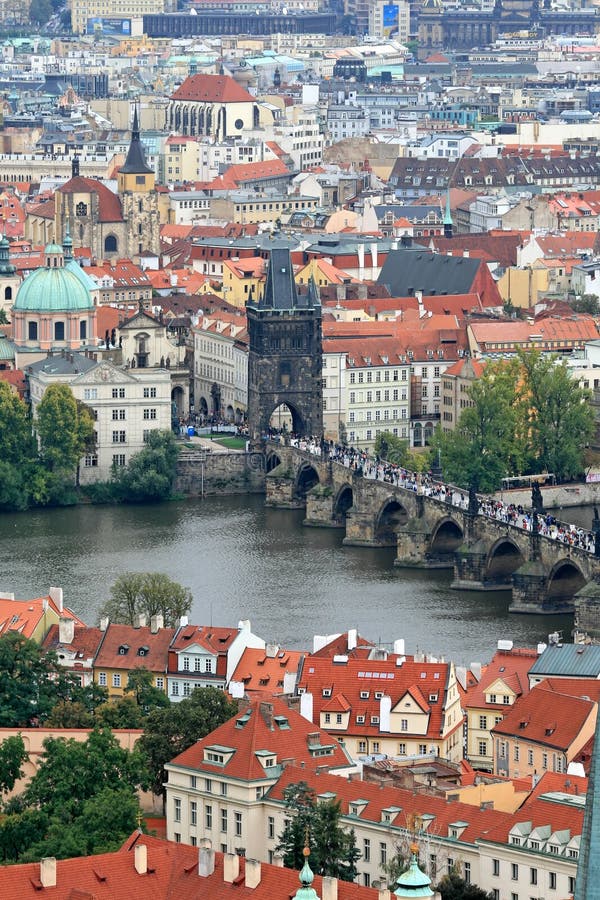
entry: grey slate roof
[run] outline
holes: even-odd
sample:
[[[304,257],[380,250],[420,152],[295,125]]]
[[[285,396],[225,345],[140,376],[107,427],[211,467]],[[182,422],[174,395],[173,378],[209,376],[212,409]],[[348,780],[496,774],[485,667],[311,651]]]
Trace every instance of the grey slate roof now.
[[[84,354],[74,353],[75,354],[57,355],[51,355],[28,366],[27,371],[34,374],[40,372],[50,375],[63,375],[80,374],[88,371],[98,365],[97,361],[85,356]]]
[[[481,263],[480,259],[448,256],[411,249],[399,249],[389,253],[376,283],[389,286],[392,296],[414,296],[415,292],[420,290],[426,295],[449,295],[469,293]]]
[[[539,675],[563,677],[590,677],[597,678],[600,674],[600,645],[566,644],[550,644],[538,658],[530,670],[530,676]]]
[[[299,295],[296,288],[290,251],[286,246],[272,246],[265,288],[257,306],[261,309],[275,309],[288,311],[300,307],[304,308],[321,305],[314,289],[314,283],[310,284],[308,294]]]

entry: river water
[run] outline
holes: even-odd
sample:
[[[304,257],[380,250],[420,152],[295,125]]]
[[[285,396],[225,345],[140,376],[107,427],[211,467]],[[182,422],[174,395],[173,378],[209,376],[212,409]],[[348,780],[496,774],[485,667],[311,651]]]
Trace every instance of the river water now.
[[[303,512],[267,509],[261,496],[236,496],[184,501],[151,506],[81,507],[0,515],[0,589],[24,598],[44,595],[52,585],[64,588],[65,603],[90,625],[97,624],[98,611],[116,577],[126,571],[162,571],[192,589],[194,602],[190,620],[197,624],[231,625],[248,617],[256,634],[290,648],[311,648],[313,634],[333,633],[355,627],[367,637],[387,643],[404,637],[407,652],[422,650],[463,663],[489,660],[499,638],[512,639],[516,644],[533,646],[550,632],[559,629],[568,640],[573,618],[562,616],[509,616],[509,591],[479,593],[450,590],[450,571],[396,569],[393,550],[343,547],[343,531],[302,527]],[[591,510],[568,510],[568,519],[590,527]]]

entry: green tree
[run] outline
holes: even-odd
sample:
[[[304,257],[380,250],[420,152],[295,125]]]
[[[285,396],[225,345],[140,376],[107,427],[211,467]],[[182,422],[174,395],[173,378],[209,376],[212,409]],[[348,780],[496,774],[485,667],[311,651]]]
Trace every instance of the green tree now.
[[[442,900],[492,900],[493,894],[489,894],[475,884],[468,883],[456,872],[451,872],[443,877],[437,886],[437,890],[441,895]]]
[[[0,509],[25,509],[29,504],[32,496],[31,481],[33,470],[37,463],[37,448],[33,433],[28,407],[6,382],[0,381]]]
[[[17,780],[23,776],[22,764],[29,758],[21,735],[16,735],[5,738],[0,745],[0,792],[7,792],[13,789]]]
[[[94,421],[90,410],[83,404],[75,399],[69,386],[64,384],[53,384],[47,388],[37,408],[36,428],[40,444],[40,455],[45,468],[49,474],[48,482],[49,502],[61,502],[65,488],[78,479],[79,465],[82,456],[94,448]]]
[[[53,707],[45,725],[52,728],[89,728],[93,726],[94,722],[94,715],[80,702],[74,702],[70,700],[61,700]]]
[[[29,11],[29,17],[31,22],[40,25],[44,25],[48,22],[52,15],[52,5],[50,0],[31,0]]]
[[[391,463],[404,466],[408,458],[409,446],[408,441],[399,438],[390,431],[384,431],[377,434],[375,445],[375,453],[381,458]]]
[[[3,815],[0,821],[0,857],[4,863],[20,862],[32,845],[45,831],[48,826],[48,817],[44,811],[25,809],[22,803],[17,801],[11,801],[5,808]]]
[[[214,730],[237,713],[238,708],[236,703],[229,700],[224,692],[212,687],[196,688],[190,696],[164,709],[158,709],[150,712],[145,722],[144,733],[136,746],[146,755],[152,779],[152,788],[155,794],[164,796],[165,764]]]
[[[149,785],[149,773],[144,756],[137,749],[129,751],[121,747],[109,729],[94,729],[83,743],[72,739],[48,738],[44,741],[44,751],[40,765],[23,794],[24,801],[29,808],[43,809],[50,815],[62,816],[62,822],[72,821],[80,815],[83,804],[106,789],[118,791],[126,788],[133,795],[137,789],[147,789]]]
[[[515,360],[487,364],[481,377],[474,383],[469,392],[469,397],[473,405],[464,409],[460,417],[456,430],[442,436],[441,445],[442,465],[445,479],[464,488],[472,486],[477,490],[491,492],[499,488],[503,477],[522,471],[523,448],[518,414],[515,403],[520,372],[519,361]]]
[[[575,312],[588,314],[595,316],[600,313],[599,297],[595,294],[583,294],[568,301],[570,305]]]
[[[103,605],[100,612],[101,617],[108,617],[110,621],[122,624],[134,625],[138,615],[145,615],[148,621],[153,615],[162,614],[165,627],[173,627],[177,625],[181,617],[187,615],[191,610],[193,598],[189,590],[162,573],[125,573],[116,580],[111,589],[111,596]]]
[[[132,698],[145,716],[153,709],[162,708],[166,708],[170,706],[170,702],[165,693],[154,685],[154,676],[149,670],[142,668],[138,668],[129,673],[128,683],[124,693],[127,698],[132,694]]]
[[[354,881],[357,875],[356,863],[360,857],[354,831],[345,831],[340,824],[341,816],[341,805],[339,801],[318,802],[315,793],[305,781],[287,786],[284,793],[285,807],[289,817],[283,831],[279,837],[277,851],[283,855],[284,863],[289,868],[301,869],[304,862],[303,851],[308,833],[311,846],[310,866],[315,874],[330,876],[346,881]]]
[[[0,308],[0,325],[5,325],[9,324],[9,322],[7,314],[5,309],[4,308]]]
[[[560,360],[555,356],[534,351],[518,354],[523,373],[518,392],[518,408],[524,424],[522,428],[526,438],[525,471],[531,474],[546,472],[555,474],[559,481],[568,480],[580,474],[584,468],[584,451],[594,433],[595,425],[590,392],[582,388],[571,375],[565,360]]]
[[[17,727],[30,725],[34,721],[41,723],[47,719],[53,707],[69,691],[69,681],[64,670],[59,665],[55,654],[51,652],[44,652],[37,643],[15,632],[10,632],[0,638],[0,727]]]
[[[130,459],[128,466],[115,472],[113,476],[118,495],[121,499],[131,502],[155,502],[166,499],[171,496],[176,474],[177,460],[179,451],[174,435],[169,431],[154,430],[149,433],[146,447]]]

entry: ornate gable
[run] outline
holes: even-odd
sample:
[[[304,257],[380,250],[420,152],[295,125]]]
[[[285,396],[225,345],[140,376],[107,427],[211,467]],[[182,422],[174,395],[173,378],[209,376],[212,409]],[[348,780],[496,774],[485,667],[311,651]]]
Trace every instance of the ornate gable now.
[[[132,383],[137,383],[137,379],[133,376],[123,369],[118,368],[106,361],[101,361],[95,367],[77,377],[72,383],[77,385],[82,384],[88,384],[111,383],[115,384]]]

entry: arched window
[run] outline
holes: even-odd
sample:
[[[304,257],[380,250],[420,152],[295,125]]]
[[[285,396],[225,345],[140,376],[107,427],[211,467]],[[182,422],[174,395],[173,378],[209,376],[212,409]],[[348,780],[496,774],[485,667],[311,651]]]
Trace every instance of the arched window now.
[[[83,203],[84,202],[80,202],[76,204],[75,212],[77,217],[86,217],[88,213],[88,209],[87,204]]]
[[[86,320],[81,320],[79,324],[79,335],[81,340],[85,340],[87,336],[87,324]]]
[[[8,285],[5,289],[4,294],[4,299],[7,300],[11,300],[12,298],[12,287]]]
[[[106,236],[104,243],[104,251],[107,253],[116,253],[118,248],[117,239],[113,234]]]
[[[28,324],[28,339],[35,342],[38,338],[38,323],[35,321],[29,321]]]
[[[65,323],[61,321],[56,321],[54,328],[54,337],[55,341],[65,341]]]

